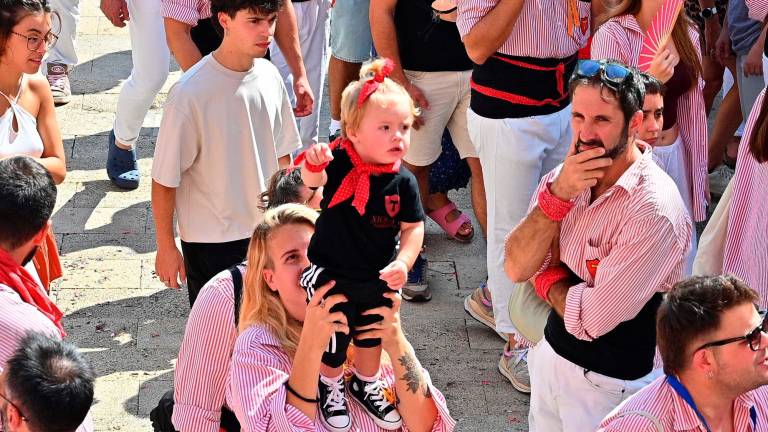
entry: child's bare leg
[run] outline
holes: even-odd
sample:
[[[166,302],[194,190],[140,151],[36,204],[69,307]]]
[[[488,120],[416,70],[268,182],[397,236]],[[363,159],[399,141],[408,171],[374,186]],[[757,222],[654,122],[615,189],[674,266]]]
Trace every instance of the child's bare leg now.
[[[355,346],[354,365],[357,372],[360,375],[368,377],[373,377],[378,374],[380,366],[382,349],[381,344],[380,346],[368,348]]]
[[[333,368],[321,363],[320,374],[322,377],[329,378],[336,378],[340,376],[343,372],[343,368],[339,367]]]

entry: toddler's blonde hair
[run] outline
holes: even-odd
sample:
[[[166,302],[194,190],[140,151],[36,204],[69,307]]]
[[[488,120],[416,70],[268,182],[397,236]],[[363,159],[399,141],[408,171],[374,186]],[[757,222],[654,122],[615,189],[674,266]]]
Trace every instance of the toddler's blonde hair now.
[[[393,102],[400,102],[407,103],[414,118],[420,114],[418,109],[405,88],[391,79],[387,77],[367,99],[361,107],[358,106],[358,98],[363,85],[383,69],[386,63],[385,58],[376,58],[362,65],[359,80],[351,82],[342,93],[341,106],[341,118],[340,125],[342,137],[347,138],[347,129],[357,130],[364,116],[367,106],[374,104],[384,107]]]

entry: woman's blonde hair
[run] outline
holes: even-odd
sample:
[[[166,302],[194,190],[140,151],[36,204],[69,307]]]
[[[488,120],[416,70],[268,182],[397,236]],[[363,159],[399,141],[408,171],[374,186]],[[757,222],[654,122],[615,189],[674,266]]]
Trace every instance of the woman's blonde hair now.
[[[265,280],[263,274],[264,269],[272,269],[274,265],[269,256],[267,247],[270,237],[281,227],[295,224],[304,225],[314,228],[315,222],[318,216],[317,212],[303,205],[297,204],[285,204],[265,212],[263,220],[255,229],[250,242],[247,257],[247,270],[244,280],[244,289],[240,314],[239,331],[241,332],[253,324],[265,325],[278,340],[285,352],[292,356],[295,352],[301,333],[302,324],[288,315],[279,297],[278,293],[270,289]]]
[[[689,29],[693,24],[685,13],[685,9],[681,8],[670,36],[677,49],[681,62],[689,66],[688,74],[692,84],[692,88],[697,87],[699,78],[703,76],[703,69],[700,57],[689,34]],[[597,18],[598,25],[601,25],[611,18],[623,15],[629,14],[637,16],[641,9],[642,4],[642,0],[612,0],[606,6],[606,12]]]
[[[359,80],[351,82],[342,93],[341,106],[341,116],[340,127],[342,136],[347,138],[347,129],[357,130],[364,116],[367,106],[372,103],[383,107],[394,101],[407,103],[414,118],[419,115],[419,111],[405,88],[391,79],[387,77],[359,108],[358,104],[359,94],[365,83],[383,70],[386,64],[386,59],[376,58],[366,63],[361,67]]]

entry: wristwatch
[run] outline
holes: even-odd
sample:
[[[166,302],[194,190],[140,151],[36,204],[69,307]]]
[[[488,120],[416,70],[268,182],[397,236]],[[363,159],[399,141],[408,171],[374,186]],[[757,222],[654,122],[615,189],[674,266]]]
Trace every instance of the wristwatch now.
[[[718,10],[716,6],[712,6],[714,7],[707,8],[703,8],[700,13],[700,16],[705,20],[713,17],[717,15],[718,14]]]

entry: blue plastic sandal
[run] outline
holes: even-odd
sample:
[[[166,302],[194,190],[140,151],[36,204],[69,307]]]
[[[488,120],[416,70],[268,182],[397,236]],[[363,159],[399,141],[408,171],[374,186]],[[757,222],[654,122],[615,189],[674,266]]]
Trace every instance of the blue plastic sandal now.
[[[117,147],[114,131],[110,131],[109,142],[108,157],[106,167],[108,176],[112,183],[116,186],[123,189],[134,189],[138,188],[140,175],[137,162],[135,145],[132,150],[127,150]]]

